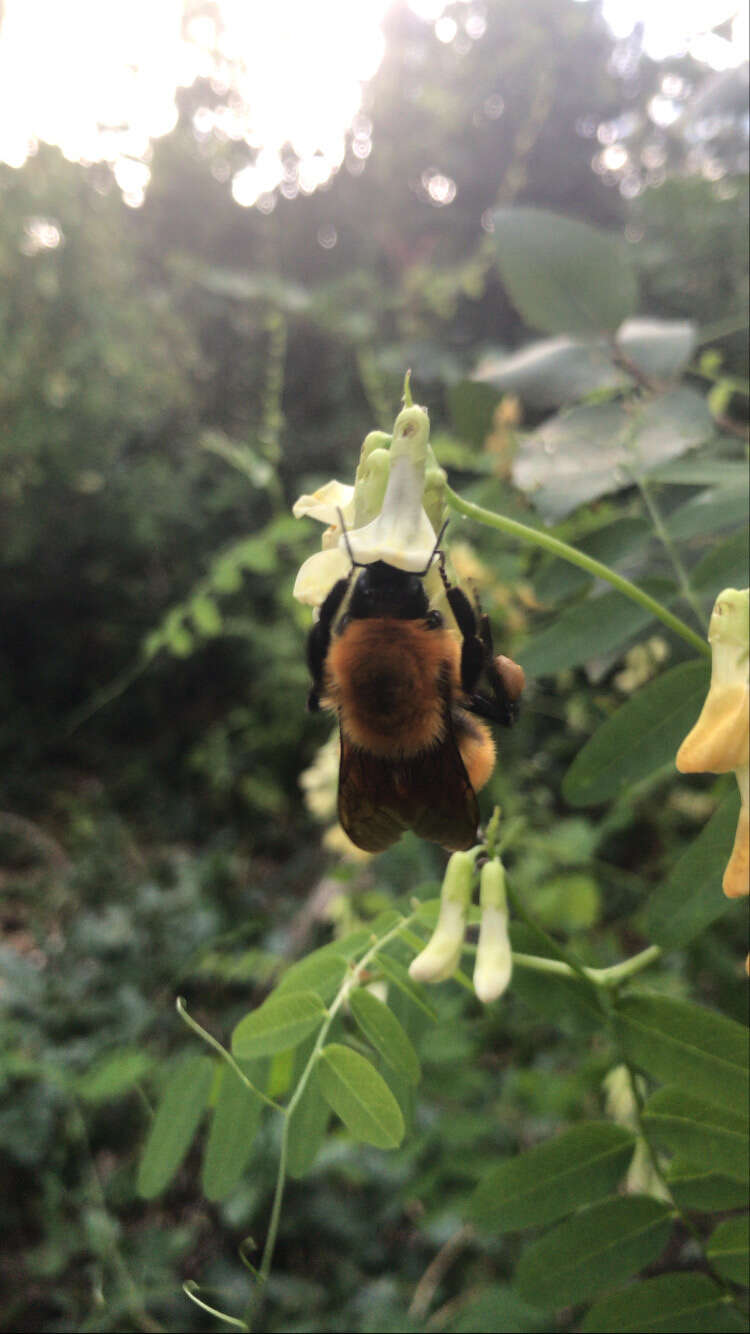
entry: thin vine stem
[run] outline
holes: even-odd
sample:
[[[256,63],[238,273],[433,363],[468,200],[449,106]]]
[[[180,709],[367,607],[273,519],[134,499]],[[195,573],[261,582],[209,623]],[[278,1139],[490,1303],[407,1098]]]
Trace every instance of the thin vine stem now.
[[[624,595],[640,605],[704,656],[710,656],[710,646],[692,628],[632,582],[598,561],[547,533],[530,527],[517,521],[495,513],[464,499],[447,486],[445,494],[447,502],[452,509],[478,522],[514,537],[530,545],[535,545],[607,582]]]
[[[702,626],[705,618],[700,602],[693,589],[686,570],[662,517],[646,478],[634,476],[634,480],[642,497],[657,536],[661,542],[671,562],[684,598],[694,613],[698,622]]]
[[[353,966],[341,985],[328,1010],[326,1018],[321,1026],[313,1049],[287,1106],[279,1109],[284,1117],[276,1184],[270,1220],[257,1280],[244,1315],[244,1322],[248,1331],[252,1331],[253,1318],[259,1308],[272,1265],[281,1214],[285,1184],[289,1128],[292,1116],[304,1092],[334,1019],[353,988],[358,985],[358,978],[361,970],[365,969],[380,949],[410,926],[416,914],[412,913],[407,917],[403,917],[382,936],[377,938],[371,947]]]
[[[285,1108],[256,1087],[243,1072],[230,1052],[211,1034],[193,1019],[187,1011],[183,996],[176,999],[176,1009],[181,1018],[199,1037],[216,1051],[229,1066],[250,1092],[275,1110],[284,1113]]]

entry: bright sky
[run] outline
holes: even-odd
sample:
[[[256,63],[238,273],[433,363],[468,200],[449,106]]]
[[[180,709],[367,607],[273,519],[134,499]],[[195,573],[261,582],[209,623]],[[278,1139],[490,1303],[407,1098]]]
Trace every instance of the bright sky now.
[[[240,205],[271,204],[273,191],[310,193],[344,162],[346,132],[353,127],[349,167],[355,171],[371,152],[370,124],[360,113],[362,84],[374,75],[384,54],[381,22],[390,0],[218,0],[221,29],[199,11],[183,26],[183,0],[5,0],[0,39],[0,160],[19,168],[40,141],[57,145],[70,160],[110,160],[126,202],[138,207],[149,182],[148,156],[151,141],[169,132],[176,123],[175,92],[201,75],[212,79],[217,91],[234,90],[234,104],[216,117],[206,109],[196,120],[197,134],[220,133],[261,150],[255,163],[234,175],[231,190]],[[730,42],[709,35],[706,30],[737,13],[737,0],[603,0],[606,18],[618,35],[625,36],[645,13],[645,49],[656,58],[684,49],[719,70],[743,62],[747,49],[747,10],[742,0]],[[410,0],[413,11],[434,22],[437,40],[451,42],[459,30],[453,17],[444,14],[448,0]],[[485,27],[480,10],[464,0],[468,16],[461,38],[481,39]],[[295,172],[283,163],[280,149],[289,141],[300,159]]]

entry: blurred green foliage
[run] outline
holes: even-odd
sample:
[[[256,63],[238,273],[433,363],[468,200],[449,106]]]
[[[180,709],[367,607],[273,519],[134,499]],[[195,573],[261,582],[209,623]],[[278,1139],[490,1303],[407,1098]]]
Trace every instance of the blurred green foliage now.
[[[147,203],[129,212],[104,167],[78,168],[44,145],[21,170],[0,169],[0,561],[2,997],[0,1028],[0,1169],[7,1187],[4,1330],[213,1329],[179,1289],[190,1278],[224,1310],[242,1310],[251,1284],[235,1252],[246,1236],[262,1244],[275,1176],[278,1128],[264,1113],[242,1181],[223,1195],[224,1160],[207,1165],[201,1132],[164,1196],[147,1203],[136,1194],[137,1163],[156,1103],[180,1062],[201,1053],[173,1013],[175,995],[222,1041],[299,956],[372,923],[396,901],[436,897],[442,854],[409,837],[374,864],[343,863],[324,851],[298,785],[327,729],[305,714],[307,612],[291,599],[293,575],[317,539],[288,516],[290,501],[334,474],[350,481],[359,442],[372,426],[390,427],[406,364],[433,417],[433,444],[462,496],[539,526],[551,513],[511,468],[550,427],[550,411],[582,397],[560,428],[588,483],[600,424],[622,416],[623,380],[599,376],[596,347],[540,347],[544,332],[505,292],[497,238],[479,220],[496,205],[548,209],[622,234],[640,281],[639,316],[695,324],[696,350],[664,334],[683,380],[680,421],[701,429],[683,459],[661,458],[641,493],[625,475],[569,499],[554,531],[632,578],[669,580],[680,615],[690,617],[644,495],[673,534],[703,614],[724,584],[741,582],[747,559],[741,509],[727,508],[747,459],[742,439],[744,344],[735,316],[747,302],[745,185],[736,165],[742,125],[724,120],[712,150],[726,175],[690,173],[688,139],[650,126],[646,107],[666,73],[682,79],[684,104],[711,93],[701,68],[687,59],[657,67],[611,39],[592,7],[540,0],[519,8],[488,4],[486,36],[461,56],[402,5],[390,12],[386,59],[366,95],[375,148],[362,174],[339,173],[328,190],[277,205],[271,216],[238,208],[211,168],[241,165],[239,145],[193,137],[192,111],[221,97],[206,85],[183,92],[179,127],[155,146]],[[419,1054],[420,1089],[388,1076],[409,1133],[394,1153],[356,1144],[338,1127],[311,1164],[300,1154],[287,1193],[265,1315],[274,1330],[533,1330],[578,1328],[581,1306],[539,1311],[512,1281],[525,1239],[466,1228],[467,1202],[491,1164],[607,1111],[602,1082],[621,1057],[572,988],[519,972],[501,1004],[486,1008],[451,984],[430,991],[436,1025],[390,982],[389,1004]],[[567,773],[587,738],[663,668],[685,671],[686,646],[650,623],[632,627],[618,594],[607,622],[584,572],[454,519],[454,551],[462,545],[503,650],[527,655],[536,676],[520,725],[500,739],[501,760],[486,797],[518,831],[509,862],[515,891],[534,918],[592,966],[613,964],[646,944],[656,921],[671,949],[652,986],[742,1019],[737,904],[694,939],[669,938],[670,872],[729,790],[727,779],[675,780],[667,765],[633,773],[608,806],[579,809]],[[636,112],[629,146],[665,141],[664,179],[628,201],[617,173],[591,169],[597,126]],[[452,206],[431,205],[421,175],[435,164],[458,184]],[[282,1052],[259,1077],[280,1097],[298,1074]],[[690,1270],[692,1238],[677,1231],[668,1264]],[[206,1094],[232,1128],[238,1115],[218,1081]],[[326,1123],[315,1104],[306,1109],[311,1141]],[[533,952],[540,942],[517,925],[515,947]],[[317,231],[332,222],[339,241],[323,250]],[[700,1206],[686,1206],[703,1236],[710,1228]],[[573,625],[567,659],[561,652],[560,626]],[[523,382],[507,360],[524,348]],[[549,493],[561,489],[547,454]],[[523,424],[507,393],[522,397]]]

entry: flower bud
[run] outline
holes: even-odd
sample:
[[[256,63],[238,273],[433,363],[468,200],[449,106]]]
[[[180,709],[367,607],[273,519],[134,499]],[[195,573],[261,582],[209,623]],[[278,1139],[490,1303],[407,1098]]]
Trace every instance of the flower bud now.
[[[464,939],[469,906],[471,899],[475,854],[471,852],[455,852],[449,860],[443,883],[439,916],[433,935],[425,948],[411,963],[409,973],[413,980],[420,982],[440,982],[451,976],[459,965]]]
[[[498,998],[507,989],[512,975],[512,954],[508,931],[508,917],[504,868],[498,857],[482,866],[480,877],[480,897],[481,919],[473,982],[476,995],[485,1004]]]

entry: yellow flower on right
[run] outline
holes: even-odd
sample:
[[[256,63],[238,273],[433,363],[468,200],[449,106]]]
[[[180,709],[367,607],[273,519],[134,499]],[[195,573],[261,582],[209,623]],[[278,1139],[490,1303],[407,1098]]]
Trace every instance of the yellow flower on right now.
[[[723,877],[723,891],[729,898],[750,894],[750,684],[748,676],[750,628],[750,590],[726,589],[716,599],[709,626],[708,638],[712,649],[712,671],[710,688],[698,720],[681,745],[676,756],[676,766],[680,772],[735,772],[741,796],[741,807],[733,849]]]

